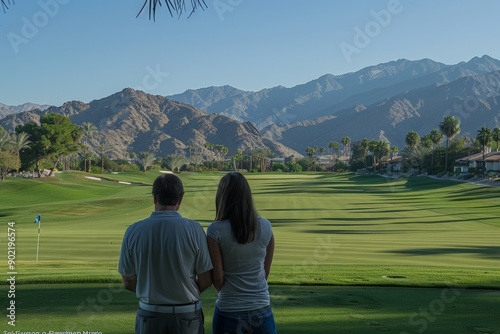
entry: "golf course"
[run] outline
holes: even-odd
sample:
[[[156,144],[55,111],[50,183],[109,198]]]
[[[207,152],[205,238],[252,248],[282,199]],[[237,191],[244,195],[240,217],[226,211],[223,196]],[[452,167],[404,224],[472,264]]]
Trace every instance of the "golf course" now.
[[[276,241],[276,248],[269,281],[272,304],[279,333],[445,333],[500,334],[500,188],[422,177],[390,179],[374,175],[319,173],[246,173],[259,214],[271,221]],[[32,332],[133,333],[137,300],[132,293],[123,289],[117,266],[122,237],[128,225],[148,216],[153,209],[151,186],[159,171],[92,175],[80,172],[61,172],[54,177],[38,179],[8,178],[0,183],[0,216],[2,227],[0,271],[4,274],[0,288],[2,311],[1,333]],[[214,197],[222,172],[186,173],[178,174],[184,183],[185,195],[180,210],[181,215],[200,222],[206,230],[215,215]],[[211,322],[216,296],[215,290],[211,288],[202,294],[206,333],[211,333]],[[8,227],[15,231],[15,258],[14,270],[8,266]],[[9,324],[9,304],[15,299],[15,327]],[[14,286],[7,281],[15,270],[15,297],[7,297]],[[38,214],[41,218],[40,223],[33,223]]]

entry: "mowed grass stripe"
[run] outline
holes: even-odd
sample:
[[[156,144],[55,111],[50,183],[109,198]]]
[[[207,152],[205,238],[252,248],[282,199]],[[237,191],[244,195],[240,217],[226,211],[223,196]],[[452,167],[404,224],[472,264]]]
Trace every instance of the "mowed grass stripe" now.
[[[335,277],[336,268],[340,267],[353,272],[353,277],[363,277],[367,268],[383,265],[392,266],[407,266],[417,272],[439,268],[452,268],[436,276],[449,275],[449,282],[464,282],[453,278],[458,270],[471,269],[478,282],[485,283],[481,276],[482,268],[496,268],[500,258],[498,242],[500,235],[500,209],[497,204],[500,193],[499,188],[485,188],[462,183],[419,178],[391,180],[375,176],[347,174],[251,174],[246,174],[252,188],[259,213],[272,222],[277,244],[274,263],[285,276],[287,269],[298,265],[313,270],[323,267],[329,270],[323,282],[337,284]],[[96,181],[85,178],[86,174],[77,172],[58,174],[55,178],[38,180],[9,179],[0,184],[0,217],[4,222],[16,220],[18,260],[30,273],[43,272],[44,261],[66,263],[81,261],[80,266],[102,278],[117,279],[116,264],[124,230],[132,223],[149,215],[152,210],[151,185],[158,172],[105,175],[113,181]],[[214,198],[218,182],[224,173],[180,173],[187,192],[180,213],[207,226],[215,217]],[[36,251],[37,226],[32,223],[38,213],[42,213],[42,228],[39,264],[33,264]],[[498,284],[487,275],[490,287]],[[102,262],[107,264],[106,269],[93,265]],[[76,267],[70,266],[67,275],[75,279],[71,272]],[[119,184],[117,180],[135,183],[130,185]],[[367,282],[377,281],[368,275]],[[36,277],[32,274],[29,279],[36,281]],[[341,283],[348,284],[347,277]]]

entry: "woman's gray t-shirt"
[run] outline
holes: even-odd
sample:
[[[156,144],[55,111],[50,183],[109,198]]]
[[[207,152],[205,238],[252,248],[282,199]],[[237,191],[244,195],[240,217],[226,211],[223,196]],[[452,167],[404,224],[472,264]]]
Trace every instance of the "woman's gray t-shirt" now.
[[[218,243],[222,253],[224,277],[224,284],[219,292],[216,304],[220,311],[227,312],[255,310],[270,305],[270,300],[264,267],[264,263],[267,248],[272,236],[272,230],[270,222],[267,219],[259,218],[254,240],[250,243],[244,244],[239,244],[233,237],[229,220],[215,221],[208,227],[207,235]]]

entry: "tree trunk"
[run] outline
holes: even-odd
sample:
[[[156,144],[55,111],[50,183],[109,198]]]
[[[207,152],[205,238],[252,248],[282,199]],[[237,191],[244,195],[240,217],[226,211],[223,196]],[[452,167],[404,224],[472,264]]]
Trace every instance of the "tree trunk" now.
[[[447,167],[448,169],[448,158],[449,144],[449,140],[448,138],[446,142],[446,146],[445,163],[445,172],[449,171],[448,170]]]
[[[485,175],[485,146],[483,146],[482,155],[482,176],[484,179]]]

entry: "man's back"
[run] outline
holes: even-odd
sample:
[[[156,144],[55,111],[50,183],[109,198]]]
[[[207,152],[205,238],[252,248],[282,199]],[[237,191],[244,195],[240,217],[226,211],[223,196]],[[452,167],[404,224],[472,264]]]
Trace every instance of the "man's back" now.
[[[212,265],[205,233],[200,224],[182,217],[178,212],[184,193],[182,182],[178,177],[172,174],[166,174],[157,177],[154,182],[152,192],[155,210],[149,218],[131,225],[125,233],[122,244],[118,270],[121,274],[125,288],[135,293],[140,300],[136,318],[135,334],[200,334],[204,332],[204,318],[199,294],[212,285],[211,271]]]
[[[123,275],[137,275],[136,295],[142,301],[149,304],[185,304],[198,301],[200,296],[196,281],[196,274],[211,270],[211,264],[206,247],[205,234],[199,223],[183,218],[177,211],[154,211],[149,218],[131,225],[126,232],[123,242],[119,271]]]

